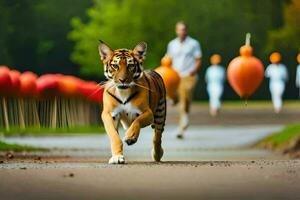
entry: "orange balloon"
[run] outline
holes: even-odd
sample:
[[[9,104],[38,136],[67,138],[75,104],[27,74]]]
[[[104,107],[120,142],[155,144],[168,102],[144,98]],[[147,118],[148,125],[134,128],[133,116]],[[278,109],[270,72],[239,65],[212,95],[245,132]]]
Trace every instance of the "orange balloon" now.
[[[79,96],[80,94],[79,90],[78,92],[78,86],[83,82],[78,78],[73,76],[67,75],[63,76],[62,74],[59,78],[58,90],[62,96],[70,97]]]
[[[167,96],[169,98],[176,102],[178,99],[177,91],[179,86],[180,81],[180,77],[178,73],[171,67],[172,61],[170,57],[163,57],[161,61],[161,66],[155,69],[156,72],[160,74],[164,82],[166,90]]]
[[[242,98],[247,98],[251,96],[256,90],[259,86],[263,80],[264,76],[264,68],[262,63],[260,60],[253,56],[240,56],[235,58],[229,63],[229,64],[227,72],[228,81],[238,95]]]
[[[271,63],[276,64],[280,62],[281,60],[281,54],[277,52],[273,52],[270,56],[270,58],[269,58],[271,62]]]
[[[253,48],[249,45],[245,45],[241,47],[240,50],[240,55],[243,56],[252,56],[253,54]]]
[[[168,56],[166,56],[162,58],[161,61],[161,65],[164,66],[170,66],[171,68],[172,64],[172,59]]]
[[[253,56],[253,49],[250,45],[250,41],[251,35],[247,32],[246,37],[245,45],[240,48],[240,56],[235,58],[229,63],[227,71],[227,77],[230,84],[237,94],[242,98],[247,98],[251,96],[256,90],[259,86],[263,80],[264,76],[264,68],[262,62],[257,58]]]
[[[211,64],[215,65],[220,64],[222,59],[220,55],[218,54],[213,54],[210,58],[210,60]]]
[[[297,61],[300,65],[300,53],[298,53],[297,57]]]

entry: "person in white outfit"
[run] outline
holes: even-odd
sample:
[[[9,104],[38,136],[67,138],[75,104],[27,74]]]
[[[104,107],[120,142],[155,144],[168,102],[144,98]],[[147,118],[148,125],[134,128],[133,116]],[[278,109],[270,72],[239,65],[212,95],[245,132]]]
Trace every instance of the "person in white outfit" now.
[[[298,64],[296,74],[296,87],[298,87],[299,89],[299,97],[300,99],[300,52],[297,56],[297,60]]]
[[[282,109],[282,96],[284,92],[285,88],[285,83],[287,82],[288,78],[288,72],[286,67],[284,64],[280,63],[281,59],[281,55],[279,53],[275,52],[271,54],[270,58],[271,64],[267,67],[265,72],[265,76],[270,79],[269,86],[270,91],[274,109],[276,113],[280,113]]]
[[[210,61],[212,65],[207,68],[205,76],[205,80],[207,84],[207,90],[209,97],[210,110],[210,114],[213,116],[217,116],[221,108],[221,97],[223,93],[225,77],[225,70],[223,66],[219,65],[221,61],[221,56],[217,54],[213,54],[215,55],[211,56]]]

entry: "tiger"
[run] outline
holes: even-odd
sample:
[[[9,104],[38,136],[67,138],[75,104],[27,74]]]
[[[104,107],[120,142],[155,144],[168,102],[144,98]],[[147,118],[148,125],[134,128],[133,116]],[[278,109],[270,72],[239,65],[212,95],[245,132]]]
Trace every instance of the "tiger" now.
[[[133,50],[127,49],[122,49],[112,50],[107,44],[100,40],[98,49],[104,68],[104,75],[108,81],[104,84],[103,101],[103,110],[101,116],[105,130],[110,140],[111,150],[112,155],[108,162],[110,164],[125,164],[125,158],[123,153],[123,141],[127,144],[132,145],[136,143],[139,137],[140,129],[150,125],[154,130],[153,146],[151,153],[153,161],[160,162],[164,153],[162,146],[162,134],[164,130],[166,115],[166,92],[164,83],[162,77],[156,72],[152,70],[144,70],[143,65],[146,57],[147,47],[147,43],[143,42],[138,43]],[[124,140],[121,139],[118,130],[119,123],[125,130],[125,135]]]

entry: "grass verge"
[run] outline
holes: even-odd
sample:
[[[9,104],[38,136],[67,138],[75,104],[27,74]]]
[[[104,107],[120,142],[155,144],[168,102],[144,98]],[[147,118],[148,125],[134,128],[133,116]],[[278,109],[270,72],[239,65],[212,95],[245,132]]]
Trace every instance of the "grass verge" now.
[[[29,146],[14,144],[8,144],[2,141],[0,141],[0,151],[46,151],[47,149],[42,148],[38,148]]]
[[[100,134],[105,132],[104,128],[99,126],[90,126],[86,127],[78,127],[58,128],[54,129],[50,128],[46,128],[40,127],[42,128],[36,127],[26,127],[26,129],[20,129],[20,127],[10,127],[10,130],[8,131],[3,128],[0,129],[0,133],[1,131],[4,135],[5,136],[13,136],[32,135],[46,135],[65,134]]]
[[[284,129],[277,133],[275,133],[259,142],[256,146],[261,147],[269,149],[281,151],[284,153],[289,153],[293,152],[300,151],[300,124],[293,124],[285,127]]]

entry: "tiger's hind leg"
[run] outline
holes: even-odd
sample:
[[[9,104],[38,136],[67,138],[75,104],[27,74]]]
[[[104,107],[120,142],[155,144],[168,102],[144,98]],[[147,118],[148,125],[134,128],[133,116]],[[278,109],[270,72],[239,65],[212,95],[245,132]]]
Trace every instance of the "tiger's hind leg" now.
[[[163,125],[153,125],[155,126],[154,131],[153,148],[151,154],[152,152],[152,159],[157,162],[160,162],[162,157],[164,153],[161,143],[162,143],[162,137],[163,129]]]

